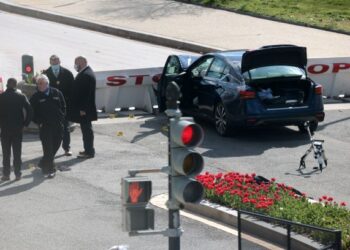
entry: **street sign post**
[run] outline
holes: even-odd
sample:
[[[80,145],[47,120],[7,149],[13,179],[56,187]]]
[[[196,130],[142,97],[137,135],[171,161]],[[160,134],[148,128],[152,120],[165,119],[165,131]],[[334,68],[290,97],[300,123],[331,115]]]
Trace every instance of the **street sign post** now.
[[[204,189],[201,183],[192,178],[203,170],[204,162],[203,157],[192,148],[197,146],[202,142],[204,134],[202,129],[198,124],[194,123],[192,118],[181,117],[182,115],[178,107],[178,101],[181,96],[180,90],[178,86],[175,82],[170,82],[166,90],[167,108],[166,113],[168,117],[168,143],[169,152],[168,156],[169,168],[169,183],[168,187],[169,191],[169,199],[167,203],[169,211],[169,230],[179,231],[180,233],[169,238],[169,250],[180,250],[180,237],[182,233],[180,223],[180,216],[179,209],[183,208],[183,204],[187,202],[194,203],[200,202],[204,193]]]

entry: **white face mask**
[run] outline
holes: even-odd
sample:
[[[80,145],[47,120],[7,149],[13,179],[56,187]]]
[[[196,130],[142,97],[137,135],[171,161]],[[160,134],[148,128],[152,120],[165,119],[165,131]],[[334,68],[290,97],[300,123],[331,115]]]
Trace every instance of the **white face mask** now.
[[[74,67],[74,68],[78,73],[79,71],[79,65],[75,64]]]
[[[60,65],[58,64],[54,65],[51,65],[52,70],[54,71],[58,71],[60,69]]]

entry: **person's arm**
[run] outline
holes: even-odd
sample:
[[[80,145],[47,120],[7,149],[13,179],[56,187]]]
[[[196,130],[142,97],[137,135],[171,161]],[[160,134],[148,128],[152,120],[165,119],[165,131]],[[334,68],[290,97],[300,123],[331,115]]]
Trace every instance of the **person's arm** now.
[[[23,95],[23,106],[26,111],[26,116],[24,122],[24,126],[26,126],[27,127],[30,123],[31,119],[32,121],[33,115],[33,110],[27,98]]]
[[[82,115],[82,112],[86,113],[84,115],[88,112],[87,111],[90,100],[91,92],[91,88],[93,84],[93,80],[91,76],[86,74],[85,74],[82,79],[83,85],[84,86],[83,89],[81,89],[80,97],[82,98],[79,102],[79,109]]]
[[[66,115],[66,104],[65,100],[61,91],[58,91],[58,95],[60,102],[60,108],[63,114]]]
[[[32,121],[37,124],[40,125],[40,118],[38,112],[38,106],[37,108],[38,103],[36,98],[34,97],[36,96],[32,96],[29,101],[31,105],[33,113],[32,117]]]

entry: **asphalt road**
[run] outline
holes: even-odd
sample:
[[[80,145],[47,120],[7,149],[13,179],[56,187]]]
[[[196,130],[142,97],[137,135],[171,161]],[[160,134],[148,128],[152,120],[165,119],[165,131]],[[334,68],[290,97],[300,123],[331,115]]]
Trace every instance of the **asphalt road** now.
[[[56,160],[59,171],[55,179],[51,180],[44,179],[39,170],[34,167],[41,155],[41,145],[36,134],[26,134],[23,145],[23,179],[19,182],[0,182],[0,235],[1,249],[107,249],[112,245],[127,244],[132,249],[167,249],[167,239],[162,236],[129,237],[127,233],[121,231],[120,179],[131,169],[161,168],[167,164],[167,138],[163,129],[167,119],[163,116],[147,116],[123,117],[112,119],[102,119],[94,124],[96,147],[96,158],[84,161],[71,157],[64,157],[61,149],[58,154]],[[217,135],[212,127],[202,122],[205,132],[205,139],[199,150],[205,158],[205,171],[214,172],[226,171],[255,172],[268,178],[273,177],[315,197],[325,194],[333,196],[337,201],[345,201],[349,204],[348,162],[350,157],[347,153],[349,148],[349,120],[350,110],[335,110],[326,112],[327,119],[317,134],[319,138],[326,140],[325,148],[329,158],[329,166],[321,173],[312,171],[313,159],[308,162],[307,174],[303,175],[296,171],[300,157],[308,147],[308,140],[293,128],[266,128],[243,132],[239,137],[223,138]],[[181,217],[182,226],[185,231],[181,241],[182,249],[235,249],[237,245],[236,237],[230,233],[186,217]],[[153,195],[165,193],[167,185],[167,176],[163,174],[149,174],[153,181]],[[167,228],[167,215],[165,211],[154,206],[156,217],[156,229],[163,229]],[[72,134],[72,148],[75,153],[82,149],[80,130],[76,129]]]
[[[96,142],[96,158],[82,161],[72,157],[63,157],[61,149],[56,160],[60,171],[54,180],[45,180],[35,166],[42,154],[41,145],[36,134],[26,134],[23,145],[23,179],[19,182],[0,182],[0,249],[107,249],[112,245],[127,244],[132,249],[165,249],[167,245],[167,238],[160,236],[152,236],[131,238],[121,230],[120,195],[120,178],[126,175],[129,169],[161,168],[167,164],[167,139],[163,130],[166,120],[164,116],[147,116],[143,117],[107,119],[101,120],[94,125]],[[309,146],[308,137],[299,134],[295,128],[265,128],[243,132],[238,137],[224,138],[217,135],[212,127],[201,121],[205,131],[205,139],[199,150],[205,158],[205,171],[214,172],[226,171],[253,172],[268,178],[276,177],[278,182],[284,182],[315,198],[324,194],[333,196],[335,200],[350,203],[350,185],[347,179],[349,175],[349,124],[350,110],[337,109],[326,112],[326,121],[320,124],[320,128],[315,137],[326,140],[325,147],[330,166],[321,173],[311,169],[315,163],[310,156],[305,173],[296,172],[300,158]],[[86,55],[95,70],[152,66],[162,66],[165,59],[173,50],[99,34],[23,17],[0,13],[0,22],[7,24],[0,27],[1,34],[7,34],[1,38],[0,64],[5,75],[17,75],[20,71],[20,56],[24,53],[33,54],[36,59],[36,69],[47,68],[48,58],[53,53],[60,55],[64,65],[72,69],[74,56],[81,54]],[[183,216],[181,220],[185,232],[181,240],[182,249],[233,249],[238,245],[234,235]],[[160,174],[152,175],[154,195],[166,192],[167,176]],[[163,229],[167,227],[167,213],[163,210],[156,207],[156,229]],[[83,148],[79,129],[72,133],[72,148],[75,153]]]
[[[26,134],[24,138],[22,159],[23,163],[23,179],[19,182],[0,182],[0,249],[10,250],[15,249],[107,249],[114,245],[127,244],[132,249],[165,249],[168,244],[167,238],[160,236],[130,238],[127,233],[121,232],[120,180],[122,176],[126,176],[129,169],[156,168],[166,165],[166,158],[163,151],[154,151],[138,143],[145,135],[142,128],[136,128],[134,142],[127,141],[128,132],[124,133],[125,136],[117,137],[114,122],[110,124],[96,124],[96,145],[97,155],[93,160],[81,161],[73,157],[64,157],[61,150],[57,156],[57,166],[61,170],[54,180],[46,180],[35,166],[42,155],[41,145],[37,134]],[[181,52],[171,49],[132,41],[52,23],[0,12],[0,23],[5,24],[0,26],[0,33],[5,35],[0,40],[0,54],[1,74],[5,79],[10,76],[20,76],[20,56],[26,53],[34,55],[36,72],[48,67],[48,59],[51,54],[58,54],[64,66],[72,70],[74,57],[81,54],[85,55],[95,70],[103,70],[137,68],[162,66],[168,54]],[[234,235],[184,217],[182,222],[186,232],[181,239],[182,249],[213,249],[220,247],[227,249],[238,245]],[[153,190],[156,195],[167,191],[166,175],[157,174],[152,177],[154,181]],[[167,229],[167,214],[163,209],[155,208],[157,217],[156,222],[157,229]],[[82,150],[82,142],[79,129],[72,134],[72,148],[75,153]],[[143,125],[135,118],[121,123],[126,127]],[[157,141],[158,148],[164,148],[165,144]]]
[[[61,59],[62,65],[69,69],[74,73],[74,58],[79,55],[85,55],[88,60],[91,67],[96,71],[116,70],[127,69],[157,67],[162,67],[168,55],[172,53],[185,53],[185,52],[169,48],[162,47],[98,33],[50,22],[22,16],[6,13],[0,11],[0,34],[2,34],[0,41],[0,63],[1,67],[0,72],[0,76],[6,79],[11,76],[21,78],[21,56],[28,53],[34,57],[34,71],[39,72],[49,66],[49,57],[53,54],[57,54]]]
[[[269,179],[274,177],[280,182],[290,185],[312,197],[317,198],[323,195],[330,195],[337,201],[344,201],[350,205],[350,183],[346,180],[350,174],[348,166],[350,159],[348,152],[350,147],[350,111],[349,106],[338,106],[334,109],[336,104],[327,104],[325,121],[319,124],[319,128],[314,137],[325,140],[324,147],[330,165],[322,172],[312,170],[317,164],[311,153],[306,160],[306,169],[301,173],[297,171],[301,157],[310,146],[309,136],[300,134],[296,127],[270,127],[247,130],[234,137],[221,137],[217,135],[214,128],[205,121],[199,121],[205,131],[205,138],[198,150],[205,158],[205,171],[214,172],[238,171],[244,173],[255,173]],[[167,139],[163,129],[166,123],[165,117],[160,116],[147,119],[125,125],[129,118],[117,118],[123,121],[110,127],[96,128],[99,133],[110,134],[122,132],[123,136],[117,138],[130,143],[141,145],[151,150],[152,154],[163,158],[166,165],[167,149]]]

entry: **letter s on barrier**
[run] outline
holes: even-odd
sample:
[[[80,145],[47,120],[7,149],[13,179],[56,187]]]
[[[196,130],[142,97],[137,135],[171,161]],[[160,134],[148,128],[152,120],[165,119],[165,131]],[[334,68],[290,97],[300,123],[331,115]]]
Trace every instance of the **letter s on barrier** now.
[[[329,70],[329,65],[323,64],[313,64],[315,65],[310,65],[307,69],[308,72],[312,74],[320,74],[324,73]],[[317,70],[316,67],[321,67],[321,68]]]
[[[108,82],[106,84],[109,86],[120,86],[126,83],[127,81],[125,76],[111,76],[107,77],[107,79]]]
[[[335,63],[333,64],[333,68],[332,72],[334,73],[338,73],[341,69],[342,70],[350,69],[350,63]]]

